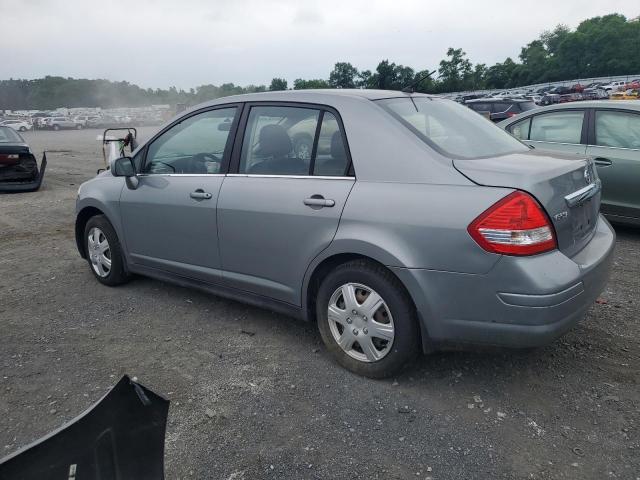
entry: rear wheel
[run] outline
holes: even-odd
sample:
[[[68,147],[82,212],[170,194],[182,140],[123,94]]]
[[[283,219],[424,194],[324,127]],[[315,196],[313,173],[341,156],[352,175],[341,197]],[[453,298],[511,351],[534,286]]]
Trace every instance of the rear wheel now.
[[[85,227],[84,236],[87,260],[92,272],[98,281],[106,285],[113,286],[127,282],[129,277],[124,268],[124,259],[120,243],[115,231],[110,223],[104,215],[98,215],[89,219]]]
[[[22,126],[19,128],[20,133],[21,132],[25,132],[27,130],[26,127]]]
[[[408,295],[398,280],[384,267],[367,261],[357,260],[340,265],[328,274],[320,286],[317,297],[317,313],[318,326],[323,340],[328,350],[341,365],[351,371],[372,378],[384,378],[394,375],[419,352],[419,331],[415,309]]]

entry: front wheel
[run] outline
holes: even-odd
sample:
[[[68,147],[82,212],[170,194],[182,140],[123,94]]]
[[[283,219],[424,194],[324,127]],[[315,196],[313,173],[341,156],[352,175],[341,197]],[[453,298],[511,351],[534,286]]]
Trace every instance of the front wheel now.
[[[319,331],[328,350],[339,364],[352,372],[373,378],[385,378],[398,373],[419,351],[420,339],[416,312],[410,298],[397,278],[382,266],[361,259],[340,265],[327,275],[322,282],[317,295],[316,310]]]
[[[118,238],[111,224],[104,215],[98,215],[89,219],[85,227],[84,236],[86,252],[86,257],[92,272],[98,281],[106,285],[111,286],[119,285],[128,281],[129,277],[124,267],[124,259],[121,246]]]

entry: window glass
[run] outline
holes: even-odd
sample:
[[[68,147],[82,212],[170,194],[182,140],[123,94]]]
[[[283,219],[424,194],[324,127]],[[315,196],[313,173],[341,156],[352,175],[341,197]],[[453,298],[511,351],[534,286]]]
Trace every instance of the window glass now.
[[[493,107],[492,112],[495,113],[504,113],[508,111],[511,108],[512,104],[510,103],[506,103],[500,102],[502,103],[497,103],[493,104]]]
[[[528,139],[529,132],[529,128],[531,121],[531,117],[516,123],[509,127],[509,132],[517,138],[524,140]]]
[[[640,149],[640,115],[628,113],[611,111],[596,111],[595,134],[596,132],[596,144],[602,146],[636,149]]]
[[[204,112],[187,118],[164,133],[149,145],[143,173],[156,174],[219,174],[236,108],[232,107]]]
[[[492,106],[490,103],[474,103],[470,104],[472,109],[475,111],[480,112],[491,112]]]
[[[306,108],[266,106],[251,108],[244,137],[240,161],[239,173],[273,175],[308,175],[310,167],[313,146],[320,110]]]
[[[555,112],[533,116],[530,133],[530,140],[548,142],[579,144],[581,139],[581,135],[584,115],[583,111],[568,111],[564,112]]]
[[[485,120],[469,109],[452,101],[439,99],[431,97],[414,97],[410,98],[395,98],[376,101],[382,107],[429,145],[446,155],[462,158],[479,158],[517,152],[524,152],[530,150],[525,145],[491,122]]]
[[[319,135],[313,174],[324,176],[345,176],[348,164],[348,158],[346,148],[343,141],[343,137],[336,118],[331,112],[324,112],[322,123]]]

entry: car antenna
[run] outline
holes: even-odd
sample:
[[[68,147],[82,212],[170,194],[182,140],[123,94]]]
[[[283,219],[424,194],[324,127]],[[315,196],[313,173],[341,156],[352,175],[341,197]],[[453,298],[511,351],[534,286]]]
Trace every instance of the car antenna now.
[[[427,73],[416,80],[414,81],[410,84],[402,88],[401,91],[405,93],[413,93],[415,92],[415,88],[418,84],[432,75],[437,71],[435,70],[432,71]]]

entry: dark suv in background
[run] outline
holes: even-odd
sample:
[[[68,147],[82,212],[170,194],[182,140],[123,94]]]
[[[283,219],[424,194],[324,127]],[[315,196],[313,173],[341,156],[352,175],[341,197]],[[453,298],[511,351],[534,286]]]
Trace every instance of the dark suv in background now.
[[[522,99],[498,98],[487,98],[483,99],[471,100],[464,102],[466,106],[479,113],[483,114],[495,122],[502,121],[526,111],[536,108],[536,104],[532,100]]]

